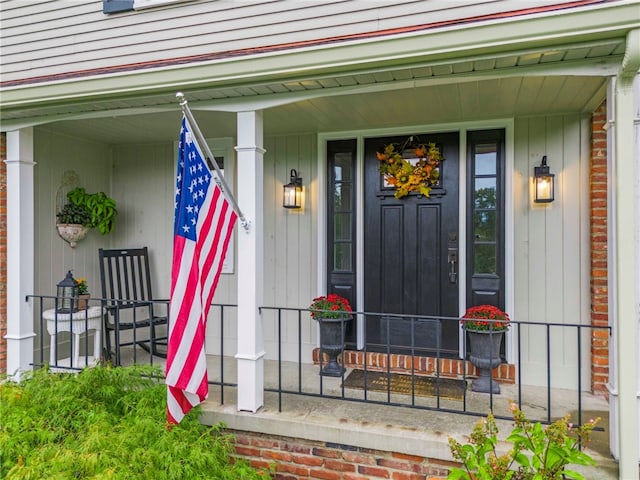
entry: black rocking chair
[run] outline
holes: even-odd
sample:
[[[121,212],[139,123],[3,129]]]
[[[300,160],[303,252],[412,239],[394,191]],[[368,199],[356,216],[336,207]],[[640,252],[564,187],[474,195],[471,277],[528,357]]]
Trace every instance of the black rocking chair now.
[[[133,346],[133,359],[136,363],[136,345],[155,356],[166,357],[167,336],[156,336],[156,327],[168,324],[168,314],[158,315],[156,311],[163,309],[162,300],[154,300],[152,293],[148,251],[147,247],[132,249],[99,249],[103,307],[107,310],[104,321],[104,335],[106,343],[105,357],[110,360],[112,356],[111,335],[113,331],[115,354],[115,365],[121,365],[121,347]],[[121,339],[122,331],[131,331],[130,338]],[[148,335],[141,335],[140,329],[148,329]]]

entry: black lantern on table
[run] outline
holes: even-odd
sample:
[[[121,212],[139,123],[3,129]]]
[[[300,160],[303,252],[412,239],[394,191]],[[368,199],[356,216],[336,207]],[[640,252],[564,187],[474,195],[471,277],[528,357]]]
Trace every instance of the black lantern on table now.
[[[78,306],[78,287],[76,282],[72,275],[70,269],[63,280],[57,284],[56,307],[56,311],[59,313],[73,313],[78,311],[77,304]]]
[[[289,208],[294,209],[301,208],[302,184],[302,179],[298,175],[296,169],[291,169],[290,174],[290,183],[284,185],[283,200],[283,208]]]

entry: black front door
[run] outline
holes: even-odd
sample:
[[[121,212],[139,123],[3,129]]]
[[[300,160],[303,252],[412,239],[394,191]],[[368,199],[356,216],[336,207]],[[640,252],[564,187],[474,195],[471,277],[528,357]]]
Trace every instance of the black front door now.
[[[456,321],[442,322],[394,316],[399,314],[458,317],[458,249],[461,244],[458,238],[459,133],[419,135],[420,141],[435,142],[444,156],[440,169],[440,184],[432,189],[428,198],[416,192],[399,199],[394,198],[394,186],[386,186],[379,170],[379,161],[375,153],[383,146],[392,143],[404,143],[408,137],[393,137],[371,138],[365,140],[364,176],[364,311],[388,314],[381,316],[370,315],[366,318],[365,339],[369,350],[386,350],[388,342],[393,352],[406,352],[411,347],[419,354],[457,354],[459,329]]]

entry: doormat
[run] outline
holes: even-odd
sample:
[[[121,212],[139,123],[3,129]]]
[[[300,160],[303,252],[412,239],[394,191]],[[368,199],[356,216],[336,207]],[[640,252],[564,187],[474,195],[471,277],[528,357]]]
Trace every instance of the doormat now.
[[[390,379],[390,389],[391,393],[410,395],[412,394],[412,379],[414,384],[413,391],[415,395],[437,397],[458,400],[462,400],[466,386],[466,382],[462,380],[443,378],[438,379],[434,377],[414,376],[404,374],[390,373],[374,371],[366,371],[366,386],[367,390],[388,392],[388,380]],[[364,389],[365,370],[355,369],[345,378],[344,385],[345,388],[349,388]]]

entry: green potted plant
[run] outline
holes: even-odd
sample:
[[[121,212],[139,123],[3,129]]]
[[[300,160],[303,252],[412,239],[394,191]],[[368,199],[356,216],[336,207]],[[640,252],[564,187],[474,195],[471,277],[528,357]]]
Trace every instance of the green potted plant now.
[[[109,197],[103,192],[90,194],[82,187],[77,187],[67,193],[67,202],[57,214],[58,219],[57,228],[61,237],[71,244],[71,248],[75,247],[76,243],[84,238],[90,228],[96,228],[104,235],[110,233],[114,228],[117,212],[115,200]]]
[[[508,329],[510,320],[507,313],[492,305],[480,305],[468,308],[461,319],[461,323],[469,338],[470,352],[469,359],[479,370],[479,377],[472,382],[472,391],[487,393],[500,393],[499,383],[491,380],[491,370],[501,364],[500,349],[504,333]]]
[[[344,342],[345,322],[351,319],[351,315],[352,309],[347,299],[337,294],[330,294],[314,298],[309,308],[311,312],[311,317],[319,323],[320,329],[320,339],[321,359],[322,353],[327,354],[329,360],[320,371],[320,375],[338,377],[344,375],[345,369],[338,363],[337,358],[344,350]]]
[[[90,293],[88,287],[87,279],[85,277],[82,277],[75,279],[76,287],[77,285],[78,301],[78,309],[83,310],[87,309],[88,305],[88,301],[90,298]]]

